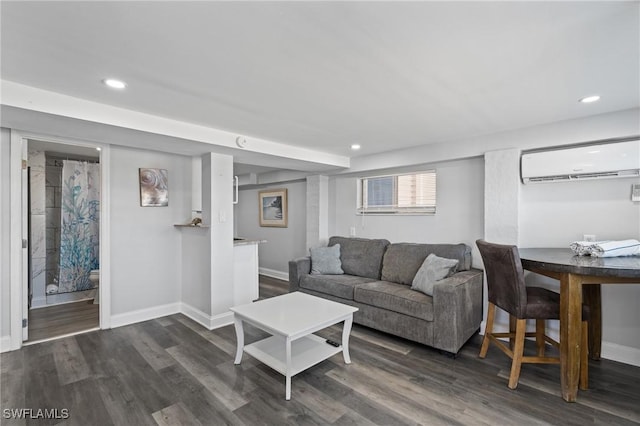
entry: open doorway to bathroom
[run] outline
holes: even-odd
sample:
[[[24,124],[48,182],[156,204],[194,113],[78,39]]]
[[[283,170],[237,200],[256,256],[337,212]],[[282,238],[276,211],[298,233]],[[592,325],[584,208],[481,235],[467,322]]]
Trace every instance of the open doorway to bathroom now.
[[[101,183],[100,152],[94,148],[48,142],[28,140],[28,258],[28,343],[98,328],[100,324],[99,309],[99,260]]]

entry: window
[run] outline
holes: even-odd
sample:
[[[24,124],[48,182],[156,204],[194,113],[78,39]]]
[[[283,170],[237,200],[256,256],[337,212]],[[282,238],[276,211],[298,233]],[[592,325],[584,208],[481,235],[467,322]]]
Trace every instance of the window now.
[[[363,214],[436,214],[436,170],[417,173],[371,177],[358,179],[358,213]]]

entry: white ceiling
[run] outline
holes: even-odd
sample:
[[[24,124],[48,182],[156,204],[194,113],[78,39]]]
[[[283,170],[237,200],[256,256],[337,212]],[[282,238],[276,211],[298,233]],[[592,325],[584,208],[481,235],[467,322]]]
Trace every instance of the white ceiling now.
[[[9,2],[1,3],[1,79],[97,102],[308,149],[345,156],[358,156],[432,143],[452,142],[475,136],[626,109],[640,107],[640,2]],[[108,89],[100,83],[106,77],[117,77],[129,83],[125,92]],[[597,92],[603,99],[595,104],[580,104],[577,99]],[[351,143],[362,144],[362,150],[353,154],[348,148]]]

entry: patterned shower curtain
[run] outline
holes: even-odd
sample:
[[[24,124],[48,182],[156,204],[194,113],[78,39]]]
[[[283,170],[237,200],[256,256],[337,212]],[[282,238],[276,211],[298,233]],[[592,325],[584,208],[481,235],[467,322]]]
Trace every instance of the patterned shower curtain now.
[[[58,293],[86,290],[93,288],[89,275],[91,270],[99,268],[99,223],[100,181],[100,168],[99,164],[64,159],[62,173],[61,233],[60,239],[59,286]]]

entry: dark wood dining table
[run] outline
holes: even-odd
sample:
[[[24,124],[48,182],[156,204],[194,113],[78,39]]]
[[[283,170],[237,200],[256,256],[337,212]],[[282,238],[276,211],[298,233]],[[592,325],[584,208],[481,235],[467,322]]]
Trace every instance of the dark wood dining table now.
[[[589,355],[591,359],[599,359],[602,339],[601,284],[640,284],[640,256],[615,257],[605,258],[586,256],[577,256],[569,248],[520,248],[519,252],[523,269],[560,280],[560,331],[561,385],[563,399],[568,402],[575,402],[577,397],[579,376],[580,347],[582,304],[587,304],[590,308],[589,331]]]

